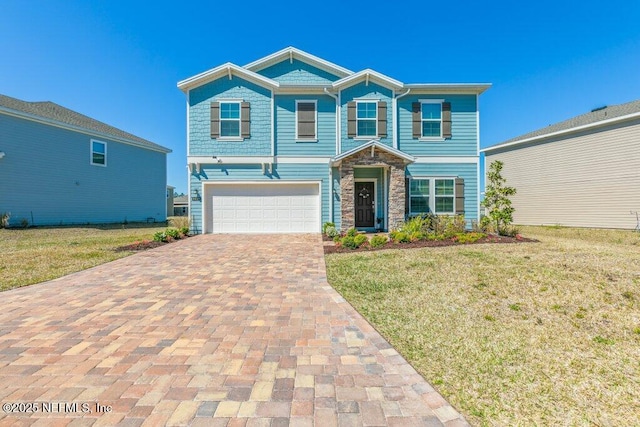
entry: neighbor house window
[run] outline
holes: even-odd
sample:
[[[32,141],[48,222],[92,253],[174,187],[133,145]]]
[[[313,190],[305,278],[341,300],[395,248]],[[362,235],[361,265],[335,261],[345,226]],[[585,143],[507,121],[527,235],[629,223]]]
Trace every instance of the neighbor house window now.
[[[240,137],[241,119],[240,111],[241,111],[240,102],[220,102],[220,137]]]
[[[412,179],[410,182],[410,215],[416,215],[430,212],[429,205],[430,205],[429,201],[430,179]]]
[[[454,200],[455,202],[454,192],[455,184],[453,179],[435,179],[435,213],[447,213],[454,214]]]
[[[410,216],[432,212],[436,214],[455,214],[455,179],[449,179],[421,178],[419,179],[411,179],[409,189]]]
[[[315,100],[313,101],[296,101],[296,140],[305,141],[317,141],[317,105]]]
[[[373,137],[377,136],[377,116],[378,102],[375,101],[371,102],[358,101],[356,104],[357,137]]]
[[[421,136],[424,138],[442,138],[442,102],[433,103],[429,102],[430,103],[423,102],[421,106],[421,118],[422,132]]]
[[[91,143],[91,164],[94,165],[106,166],[106,157],[107,153],[106,148],[106,143],[92,140]]]

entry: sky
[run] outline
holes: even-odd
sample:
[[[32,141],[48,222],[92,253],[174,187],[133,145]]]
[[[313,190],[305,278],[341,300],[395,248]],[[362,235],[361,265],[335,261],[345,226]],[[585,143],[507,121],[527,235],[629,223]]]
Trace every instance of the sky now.
[[[176,87],[177,82],[228,61],[242,66],[290,45],[354,71],[370,68],[406,83],[492,83],[492,87],[480,97],[481,148],[584,113],[601,106],[618,104],[640,99],[640,0],[579,1],[428,1],[255,1],[107,1],[1,0],[0,5],[0,93],[27,101],[51,101],[169,148],[167,183],[180,192],[187,192],[185,95]]]

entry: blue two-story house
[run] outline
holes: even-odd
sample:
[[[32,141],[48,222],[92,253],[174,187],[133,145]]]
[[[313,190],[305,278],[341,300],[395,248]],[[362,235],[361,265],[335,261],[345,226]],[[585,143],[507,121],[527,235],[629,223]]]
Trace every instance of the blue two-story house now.
[[[182,81],[177,85],[187,96],[188,151],[190,210],[193,231],[199,233],[218,233],[319,232],[323,222],[334,222],[342,231],[352,227],[366,231],[394,229],[409,216],[429,212],[448,215],[463,214],[468,221],[479,219],[479,123],[478,96],[491,86],[487,84],[406,84],[370,69],[355,72],[294,48],[289,47],[244,66],[227,63]]]

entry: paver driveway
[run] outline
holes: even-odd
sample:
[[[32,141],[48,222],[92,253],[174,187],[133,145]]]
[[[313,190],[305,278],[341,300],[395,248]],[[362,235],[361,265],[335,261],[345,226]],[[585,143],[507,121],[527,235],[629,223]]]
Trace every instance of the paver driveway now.
[[[240,236],[208,235],[195,237],[42,284],[0,293],[0,400],[3,404],[0,425],[218,425],[276,426],[387,425],[467,425],[462,419],[367,322],[328,285],[319,235],[286,235]],[[38,410],[36,414],[5,413],[15,411]]]

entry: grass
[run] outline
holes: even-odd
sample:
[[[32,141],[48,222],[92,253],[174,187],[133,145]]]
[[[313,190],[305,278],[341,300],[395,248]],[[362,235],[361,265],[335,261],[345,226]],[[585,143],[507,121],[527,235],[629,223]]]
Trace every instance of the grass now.
[[[0,291],[33,284],[56,278],[74,272],[82,270],[129,255],[133,252],[117,252],[113,249],[142,240],[151,240],[155,232],[164,230],[166,226],[157,224],[115,224],[100,226],[63,227],[16,229],[0,229]]]
[[[351,254],[326,255],[328,277],[331,284],[401,352],[417,370],[475,425],[640,425],[640,246],[640,234],[628,231],[575,229],[556,227],[522,227],[522,235],[541,240],[537,243],[415,249]]]

